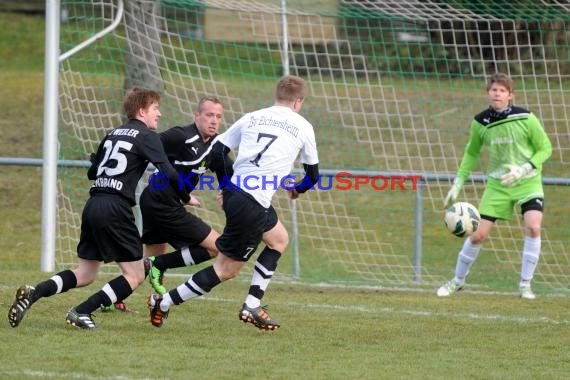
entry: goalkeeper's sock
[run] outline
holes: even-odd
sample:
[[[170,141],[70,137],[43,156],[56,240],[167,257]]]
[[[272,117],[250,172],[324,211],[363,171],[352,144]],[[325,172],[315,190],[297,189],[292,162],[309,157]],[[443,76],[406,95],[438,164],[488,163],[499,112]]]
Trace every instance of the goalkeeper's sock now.
[[[525,235],[523,249],[521,271],[521,281],[528,281],[532,280],[533,276],[539,260],[541,245],[541,237],[533,238]]]
[[[281,254],[279,251],[270,248],[266,246],[264,250],[260,254],[255,264],[251,283],[245,303],[249,308],[256,308],[261,306],[261,301],[277,267]]]
[[[464,285],[466,277],[469,272],[470,268],[477,257],[480,251],[482,244],[473,244],[471,241],[471,237],[468,237],[465,241],[463,246],[458,256],[455,273],[455,280],[458,285]]]

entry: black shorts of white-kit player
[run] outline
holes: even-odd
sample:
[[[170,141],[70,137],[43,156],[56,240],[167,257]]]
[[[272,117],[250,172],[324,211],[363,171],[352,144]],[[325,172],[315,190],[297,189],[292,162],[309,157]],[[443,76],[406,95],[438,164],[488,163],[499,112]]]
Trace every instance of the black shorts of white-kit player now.
[[[225,255],[239,261],[247,261],[255,252],[262,239],[263,233],[270,230],[277,224],[278,220],[277,215],[273,207],[265,208],[254,199],[251,195],[240,189],[235,188],[233,189],[224,189],[223,194],[223,204],[226,217],[226,224],[222,234],[216,241],[216,245],[219,251]]]

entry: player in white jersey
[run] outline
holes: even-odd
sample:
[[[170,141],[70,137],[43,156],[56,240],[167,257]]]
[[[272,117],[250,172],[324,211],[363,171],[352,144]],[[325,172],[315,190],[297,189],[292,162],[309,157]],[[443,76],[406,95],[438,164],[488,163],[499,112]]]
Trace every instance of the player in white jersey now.
[[[318,157],[313,126],[299,114],[305,97],[305,81],[297,76],[284,76],[276,85],[275,105],[245,115],[217,138],[212,154],[224,155],[229,149],[238,149],[238,155],[233,167],[233,173],[228,173],[227,181],[222,181],[223,193],[223,206],[226,217],[226,224],[222,234],[216,242],[219,253],[214,264],[195,273],[183,284],[163,295],[152,294],[149,299],[150,317],[152,325],[160,327],[168,314],[170,307],[205,294],[220,283],[236,276],[256,250],[264,235],[287,236],[287,232],[279,221],[270,201],[279,187],[286,187],[292,200],[311,188],[318,180]],[[257,258],[249,292],[238,315],[241,320],[264,330],[273,330],[281,326],[268,315],[265,308],[261,306],[261,300],[274,273],[281,253],[267,245]],[[292,185],[288,182],[293,164],[300,152],[306,176]]]
[[[290,174],[292,165],[302,147],[301,161],[309,165],[318,163],[317,153],[313,128],[307,120],[287,106],[275,105],[247,114],[236,122],[227,132],[220,136],[219,141],[231,149],[239,148],[239,153],[234,166],[234,173],[231,180],[232,184],[240,188],[252,196],[264,207],[269,207],[272,197],[283,179]]]

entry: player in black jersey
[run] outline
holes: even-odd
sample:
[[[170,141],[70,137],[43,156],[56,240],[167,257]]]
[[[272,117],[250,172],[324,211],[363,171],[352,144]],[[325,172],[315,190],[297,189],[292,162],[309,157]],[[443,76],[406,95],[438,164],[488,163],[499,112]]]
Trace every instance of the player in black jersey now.
[[[166,292],[161,282],[162,273],[167,269],[198,264],[216,256],[218,252],[215,243],[219,233],[197,216],[187,211],[177,198],[176,194],[172,188],[158,189],[151,185],[144,189],[139,200],[143,222],[143,233],[142,240],[145,245],[145,256],[150,256],[151,264],[149,277],[152,285],[159,292]],[[219,130],[223,114],[223,106],[218,98],[209,96],[200,99],[192,124],[183,127],[177,126],[160,133],[160,138],[169,160],[184,179],[184,185],[188,193],[194,190],[202,174],[209,170],[215,171],[219,181],[225,174],[226,170],[231,170],[232,161],[226,154],[220,162],[212,162],[211,145]],[[166,250],[168,243],[177,250],[167,255],[162,255]],[[195,196],[193,206],[200,206]]]
[[[80,328],[92,329],[96,327],[91,314],[102,305],[109,306],[128,297],[144,280],[143,248],[132,210],[135,203],[135,189],[140,178],[150,162],[167,176],[180,202],[188,203],[191,197],[179,184],[178,174],[169,162],[158,136],[154,131],[161,116],[159,108],[160,96],[157,92],[136,86],[125,97],[124,107],[128,120],[125,124],[110,131],[101,142],[96,154],[91,155],[92,164],[88,171],[88,178],[95,181],[90,190],[90,197],[86,203],[82,215],[81,234],[77,249],[79,258],[79,266],[73,270],[64,270],[35,286],[23,285],[16,292],[15,299],[9,310],[8,317],[11,327],[17,327],[32,304],[43,297],[49,297],[75,288],[87,286],[95,280],[102,262],[117,262],[123,274],[110,281],[80,305],[71,308],[66,315],[67,323]]]
[[[220,234],[201,219],[190,213],[172,197],[172,191],[161,191],[149,186],[142,193],[139,201],[143,218],[143,235],[142,239],[145,244],[145,253],[153,263],[149,265],[149,281],[158,294],[164,294],[167,290],[162,283],[162,276],[167,269],[196,265],[217,256],[218,252],[215,242]],[[223,114],[223,106],[216,97],[204,97],[199,101],[197,110],[194,114],[194,123],[184,127],[175,127],[161,133],[161,140],[171,163],[189,180],[187,191],[192,191],[197,184],[201,175],[207,170],[217,172],[218,183],[222,183],[222,177],[230,178],[233,172],[233,162],[226,153],[213,156],[211,146],[217,135]],[[278,219],[275,211],[271,208],[270,217],[263,234],[263,240],[272,251],[282,254],[288,245],[288,235],[286,229]],[[176,248],[175,252],[164,254],[167,243]],[[222,200],[218,193],[218,201]],[[256,284],[251,285],[256,289]]]

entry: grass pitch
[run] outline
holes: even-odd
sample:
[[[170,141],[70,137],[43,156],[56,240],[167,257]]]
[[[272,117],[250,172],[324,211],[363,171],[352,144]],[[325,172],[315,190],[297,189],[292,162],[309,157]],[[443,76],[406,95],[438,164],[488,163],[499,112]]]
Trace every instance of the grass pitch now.
[[[207,296],[174,308],[161,329],[150,324],[145,303],[151,288],[146,283],[128,299],[128,305],[137,311],[131,314],[96,312],[95,320],[99,327],[96,331],[75,330],[65,324],[65,313],[98,289],[112,277],[103,276],[92,286],[42,300],[33,306],[17,329],[10,328],[6,316],[17,287],[24,283],[34,284],[52,275],[40,272],[40,221],[41,169],[30,167],[0,167],[0,237],[0,309],[4,315],[0,320],[0,335],[4,343],[0,346],[0,378],[33,379],[226,379],[249,378],[287,379],[567,379],[570,374],[570,350],[569,345],[570,309],[567,296],[540,296],[536,301],[521,301],[515,293],[485,294],[468,289],[451,298],[439,299],[431,291],[313,286],[292,282],[272,282],[265,298],[271,315],[283,326],[276,332],[262,332],[239,321],[237,314],[250,283],[247,273],[218,287]],[[42,94],[43,76],[36,62],[41,61],[42,39],[27,41],[22,46],[0,45],[11,61],[0,62],[0,91],[5,111],[1,123],[0,153],[6,156],[41,157]],[[10,19],[32,28],[38,23],[34,18],[0,14],[0,24],[5,25]],[[175,286],[185,278],[172,276],[167,278],[168,286]],[[34,55],[32,59],[17,56],[17,52]]]
[[[88,288],[78,289],[40,301],[32,307],[18,328],[11,329],[5,319],[0,325],[5,344],[0,349],[4,364],[0,370],[0,378],[161,379],[215,378],[332,379],[566,379],[570,371],[570,359],[567,333],[570,323],[567,300],[559,297],[544,297],[531,302],[523,301],[514,295],[483,295],[467,291],[446,299],[415,291],[318,287],[294,283],[272,283],[266,297],[270,314],[283,325],[275,332],[263,332],[238,320],[237,314],[248,287],[249,275],[245,275],[221,285],[208,295],[173,308],[161,329],[150,324],[145,302],[150,286],[145,284],[127,300],[136,313],[96,313],[97,331],[86,331],[67,327],[64,313],[103,285],[104,277]],[[0,305],[6,313],[16,288],[23,281],[34,282],[46,277],[37,271],[1,270]],[[185,279],[180,277],[166,277],[172,287]]]

